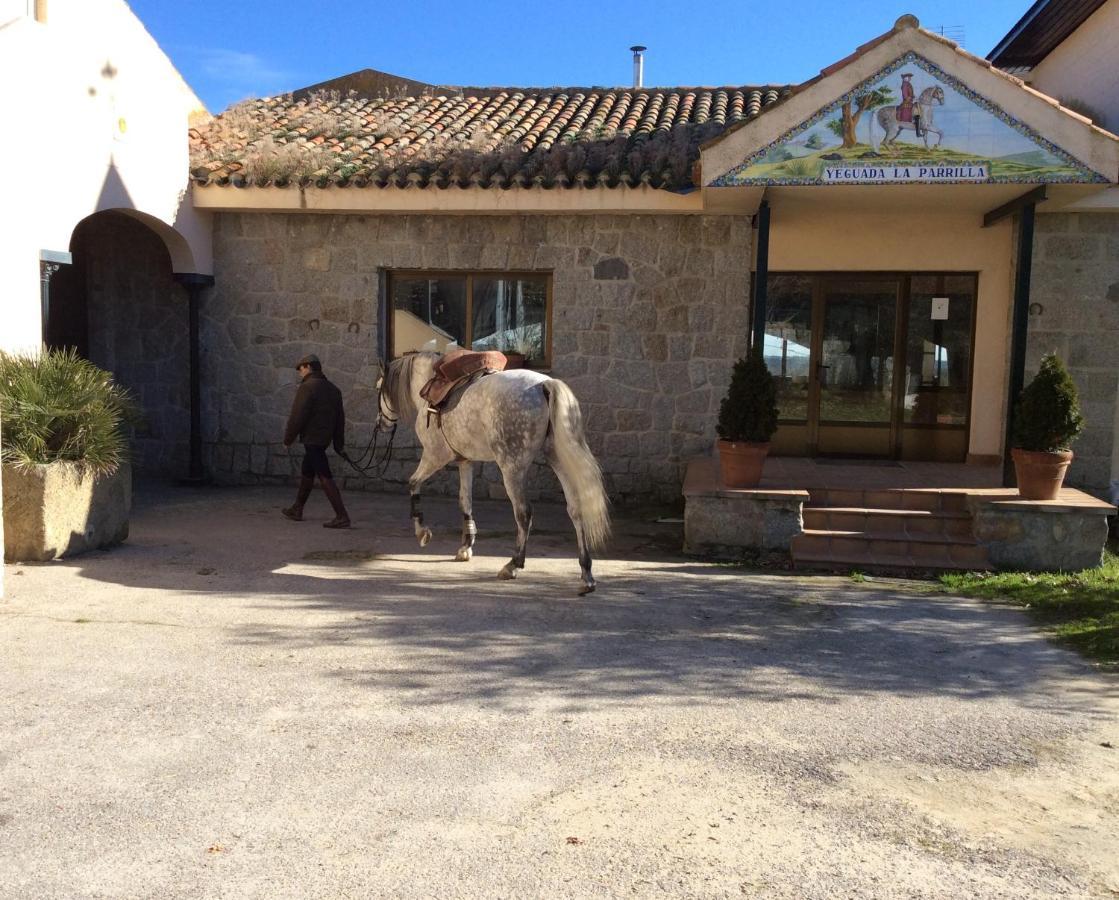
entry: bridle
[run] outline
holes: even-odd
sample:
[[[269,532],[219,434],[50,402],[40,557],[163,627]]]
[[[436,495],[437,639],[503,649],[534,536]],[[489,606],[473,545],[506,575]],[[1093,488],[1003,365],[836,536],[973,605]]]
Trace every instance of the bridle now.
[[[387,470],[392,458],[393,444],[399,418],[386,412],[384,393],[385,372],[382,365],[378,386],[378,417],[370,440],[357,462],[344,452],[340,455],[357,472],[364,477],[383,476]],[[380,446],[380,437],[386,431],[382,426],[382,422],[388,422],[390,426],[387,430],[387,440],[383,447]],[[382,453],[378,459],[378,449]]]

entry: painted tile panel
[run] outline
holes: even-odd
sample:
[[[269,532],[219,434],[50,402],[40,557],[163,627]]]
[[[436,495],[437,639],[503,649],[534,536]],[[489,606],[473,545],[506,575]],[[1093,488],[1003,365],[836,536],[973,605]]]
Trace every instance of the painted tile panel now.
[[[711,186],[929,183],[1107,183],[1106,179],[923,57],[909,52],[739,165],[712,182]]]

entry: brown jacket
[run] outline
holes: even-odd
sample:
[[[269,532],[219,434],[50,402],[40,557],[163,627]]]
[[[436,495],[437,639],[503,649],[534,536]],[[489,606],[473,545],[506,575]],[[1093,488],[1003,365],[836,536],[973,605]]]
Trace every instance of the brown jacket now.
[[[284,443],[289,446],[297,437],[304,445],[327,446],[333,443],[334,451],[340,454],[344,447],[344,437],[345,419],[341,391],[321,373],[312,371],[306,375],[297,391],[285,430]]]

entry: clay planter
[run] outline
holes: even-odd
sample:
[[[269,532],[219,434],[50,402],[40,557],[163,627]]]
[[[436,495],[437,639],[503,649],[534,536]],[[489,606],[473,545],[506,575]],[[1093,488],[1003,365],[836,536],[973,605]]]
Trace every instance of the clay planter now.
[[[765,459],[770,447],[770,443],[739,442],[720,439],[717,442],[723,486],[728,488],[739,489],[755,488],[760,482]]]
[[[1063,483],[1066,471],[1073,458],[1073,451],[1063,451],[1054,453],[1031,451],[1016,448],[1012,448],[1011,453],[1015,468],[1019,494],[1022,499],[1037,500],[1052,500],[1056,499]]]
[[[69,556],[119,543],[127,538],[131,503],[131,468],[123,464],[113,475],[95,476],[68,462],[56,462],[24,470],[5,465],[2,473],[3,489],[4,557],[6,561],[42,561]]]

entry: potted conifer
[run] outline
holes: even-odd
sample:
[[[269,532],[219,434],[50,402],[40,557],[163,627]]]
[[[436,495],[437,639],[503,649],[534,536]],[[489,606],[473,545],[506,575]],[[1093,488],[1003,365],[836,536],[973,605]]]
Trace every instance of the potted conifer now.
[[[769,449],[769,441],[777,427],[778,414],[775,382],[760,353],[751,353],[735,363],[727,393],[720,406],[717,428],[719,439],[717,445],[723,482],[727,488],[753,488],[760,482],[764,461]]]
[[[138,410],[129,394],[112,380],[112,376],[70,351],[45,350],[35,355],[10,355],[0,352],[0,458],[3,464],[4,559],[11,561],[48,560],[122,542],[127,536],[131,497],[131,481],[125,425],[139,420]]]
[[[1043,358],[1038,373],[1020,395],[1016,408],[1011,452],[1015,468],[1019,494],[1023,499],[1042,500],[1056,500],[1073,455],[1070,446],[1083,429],[1083,418],[1080,412],[1077,388],[1066,368],[1056,355],[1050,354]]]

